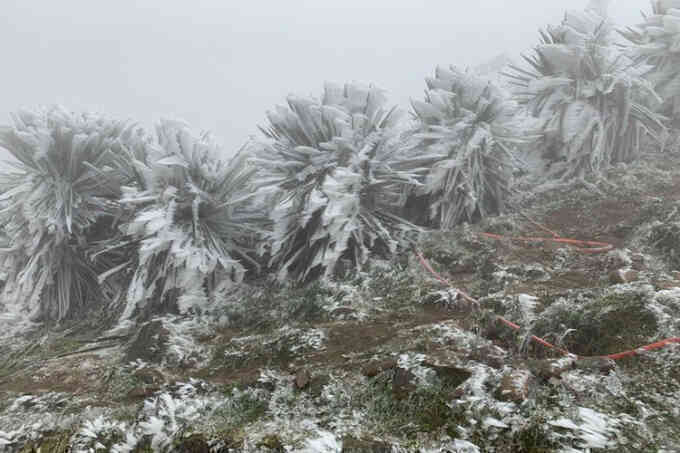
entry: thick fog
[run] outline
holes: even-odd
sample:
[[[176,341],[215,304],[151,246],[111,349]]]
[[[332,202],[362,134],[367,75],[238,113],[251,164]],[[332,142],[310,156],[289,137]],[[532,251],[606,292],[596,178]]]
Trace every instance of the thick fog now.
[[[424,81],[438,64],[473,67],[504,53],[514,58],[537,43],[539,28],[559,23],[565,9],[586,7],[587,0],[417,0],[251,0],[247,1],[221,0],[121,0],[113,2],[72,0],[3,0],[0,21],[0,122],[5,123],[17,108],[59,103],[73,110],[92,110],[150,125],[161,116],[182,117],[196,128],[212,130],[229,154],[239,148],[264,120],[265,111],[284,101],[288,93],[319,94],[325,80],[370,82],[387,89],[395,102],[406,105],[410,97],[422,97]],[[650,10],[647,0],[614,0],[610,11],[616,23],[635,24],[642,10]]]

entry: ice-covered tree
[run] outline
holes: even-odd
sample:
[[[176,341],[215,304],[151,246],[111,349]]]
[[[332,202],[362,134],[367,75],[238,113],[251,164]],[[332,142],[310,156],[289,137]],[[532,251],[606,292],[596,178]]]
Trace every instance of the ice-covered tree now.
[[[5,303],[21,303],[35,318],[55,320],[78,316],[88,309],[104,302],[116,290],[100,285],[98,275],[116,264],[104,255],[93,257],[96,244],[114,234],[116,220],[121,210],[118,202],[126,177],[119,169],[118,157],[128,145],[139,140],[139,134],[135,126],[123,121],[116,121],[90,114],[73,114],[58,106],[35,111],[21,111],[13,115],[13,125],[0,127],[0,145],[14,157],[10,170],[0,175],[0,226],[11,244],[0,251],[0,270],[7,278],[2,294]]]
[[[430,168],[425,177],[424,185],[413,190],[409,203],[430,211],[428,216],[432,225],[442,229],[450,229],[464,221],[474,222],[487,215],[501,212],[509,189],[511,177],[511,155],[507,143],[509,136],[506,126],[511,118],[512,109],[504,93],[486,79],[451,68],[447,69],[438,67],[434,78],[426,79],[427,87],[425,101],[411,101],[416,124],[411,141],[410,154],[421,159]],[[413,208],[408,210],[413,214]]]
[[[348,84],[343,87],[327,84],[322,99],[289,96],[287,107],[280,106],[267,114],[269,125],[262,130],[266,138],[258,144],[256,164],[262,168],[259,178],[262,192],[268,193],[273,202],[271,214],[275,229],[271,238],[271,265],[277,269],[280,281],[289,278],[302,282],[323,275],[332,275],[346,263],[353,269],[360,269],[371,253],[388,254],[395,251],[400,241],[418,228],[396,215],[402,184],[416,183],[414,174],[399,157],[398,109],[388,107],[384,92],[373,86]]]
[[[196,137],[184,122],[163,120],[156,127],[157,141],[149,145],[148,160],[133,160],[134,171],[137,176],[136,185],[124,187],[121,202],[132,214],[124,228],[129,242],[111,245],[111,249],[134,245],[128,265],[134,270],[127,295],[127,304],[121,318],[128,319],[136,309],[141,309],[149,304],[177,304],[181,312],[195,306],[202,306],[211,301],[212,291],[217,284],[225,280],[239,282],[248,268],[254,269],[258,266],[253,257],[252,239],[264,228],[265,220],[252,204],[253,192],[249,182],[255,170],[241,153],[228,163],[221,161],[219,147],[207,133]]]
[[[631,44],[628,52],[636,63],[646,65],[645,75],[663,100],[660,106],[662,113],[673,119],[676,125],[680,124],[680,0],[653,0],[652,5],[652,14],[644,17],[643,23],[619,31]]]
[[[631,161],[639,154],[645,134],[659,140],[664,134],[663,118],[649,109],[649,98],[657,96],[651,86],[632,65],[630,61],[612,45],[610,24],[592,10],[584,12],[569,11],[561,25],[541,32],[541,43],[536,47],[533,55],[524,56],[527,67],[513,66],[508,75],[516,84],[518,99],[534,117],[539,118],[543,136],[539,146],[551,166],[548,176],[566,179],[599,172],[614,164]]]

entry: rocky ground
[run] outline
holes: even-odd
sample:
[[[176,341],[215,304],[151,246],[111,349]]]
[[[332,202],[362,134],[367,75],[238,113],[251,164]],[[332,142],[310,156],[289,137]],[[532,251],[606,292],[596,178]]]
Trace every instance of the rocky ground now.
[[[226,290],[208,312],[152,317],[134,328],[112,331],[108,312],[87,322],[47,328],[21,321],[19,315],[0,310],[0,452],[172,451],[177,452],[475,452],[680,451],[680,344],[618,360],[564,356],[528,340],[534,334],[581,356],[609,355],[680,334],[680,159],[670,154],[650,155],[638,163],[613,169],[606,181],[547,186],[516,194],[510,213],[448,233],[429,233],[420,247],[430,264],[452,283],[446,288],[424,269],[414,254],[405,254],[390,262],[375,262],[363,274],[341,281],[321,283],[304,289],[284,290],[259,281]],[[583,253],[565,244],[488,239],[482,231],[509,236],[547,236],[528,217],[565,237],[609,242],[615,249],[599,254]],[[459,288],[479,300],[479,307],[464,301],[453,288]],[[516,332],[498,320],[499,315],[523,327]]]

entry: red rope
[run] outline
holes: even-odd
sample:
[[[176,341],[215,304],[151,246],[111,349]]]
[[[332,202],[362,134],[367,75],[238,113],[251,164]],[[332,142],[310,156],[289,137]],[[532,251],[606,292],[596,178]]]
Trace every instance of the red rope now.
[[[535,226],[553,236],[552,238],[544,237],[511,237],[490,233],[480,233],[480,235],[497,240],[502,240],[506,239],[527,242],[548,242],[561,243],[575,246],[576,250],[585,253],[602,253],[613,249],[613,245],[609,243],[594,241],[590,241],[574,239],[564,238],[554,231],[551,230],[539,223],[520,211],[519,214]]]
[[[651,350],[659,349],[673,343],[680,343],[680,337],[669,338],[631,350],[612,354],[596,356],[580,356],[558,347],[532,334],[531,339],[536,342],[546,347],[557,351],[564,355],[573,355],[578,359],[606,359],[617,360],[626,357],[638,355]],[[453,288],[450,282],[434,270],[424,257],[420,251],[414,250],[424,268],[430,272],[437,280],[446,285]],[[521,330],[520,326],[496,314],[496,319],[515,330]],[[478,301],[462,291],[456,289],[463,299],[478,306],[480,305]],[[592,244],[592,241],[579,241]]]
[[[562,243],[576,246],[576,250],[586,253],[602,253],[613,249],[613,245],[608,243],[602,242],[581,240],[556,237],[551,238],[543,237],[509,237],[491,233],[480,233],[480,235],[493,239],[500,240],[507,239],[528,242],[547,242]]]

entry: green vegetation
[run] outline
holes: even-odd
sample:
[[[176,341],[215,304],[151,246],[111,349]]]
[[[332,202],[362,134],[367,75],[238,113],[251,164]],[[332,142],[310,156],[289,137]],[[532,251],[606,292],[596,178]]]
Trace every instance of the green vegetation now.
[[[540,336],[550,335],[555,338],[563,337],[564,347],[573,353],[586,356],[609,354],[635,348],[647,343],[657,331],[657,321],[655,315],[647,306],[646,294],[635,291],[618,293],[613,292],[578,306],[570,306],[565,303],[555,303],[543,312],[534,325],[533,334]]]

